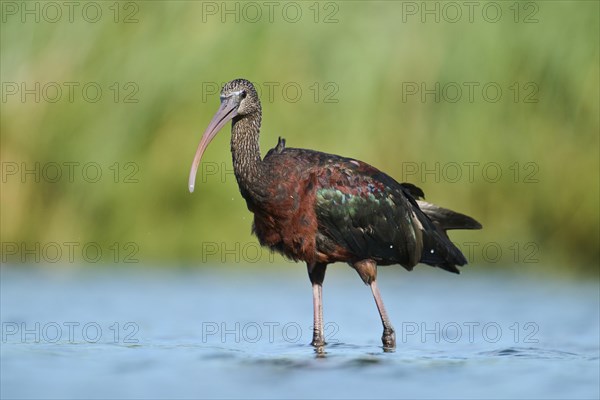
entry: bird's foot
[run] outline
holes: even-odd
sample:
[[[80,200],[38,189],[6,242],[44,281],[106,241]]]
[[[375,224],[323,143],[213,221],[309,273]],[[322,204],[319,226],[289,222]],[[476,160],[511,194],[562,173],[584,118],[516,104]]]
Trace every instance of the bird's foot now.
[[[321,347],[325,345],[326,343],[324,339],[323,335],[317,334],[315,333],[312,340],[311,345],[315,347]]]
[[[382,341],[384,350],[391,350],[395,349],[396,345],[396,341],[395,332],[392,328],[385,328],[382,337]]]

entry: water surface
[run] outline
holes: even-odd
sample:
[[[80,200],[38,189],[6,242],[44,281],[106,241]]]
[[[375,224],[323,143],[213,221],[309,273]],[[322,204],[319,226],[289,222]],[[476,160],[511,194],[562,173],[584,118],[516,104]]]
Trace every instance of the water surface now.
[[[380,289],[397,332],[398,349],[391,354],[381,350],[381,325],[371,294],[352,270],[341,265],[329,268],[324,287],[324,313],[328,345],[318,353],[309,344],[311,337],[312,307],[311,289],[304,268],[289,265],[278,269],[226,269],[221,266],[203,270],[108,269],[59,269],[1,268],[1,398],[462,398],[599,398],[599,282],[555,281],[548,278],[468,271],[458,276],[423,267],[411,273],[392,268],[379,269]]]

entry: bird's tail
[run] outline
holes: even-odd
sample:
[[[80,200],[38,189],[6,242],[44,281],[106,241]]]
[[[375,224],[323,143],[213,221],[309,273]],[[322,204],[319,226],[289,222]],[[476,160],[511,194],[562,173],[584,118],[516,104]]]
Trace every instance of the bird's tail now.
[[[450,240],[446,231],[453,229],[481,229],[482,225],[477,221],[469,216],[422,201],[417,200],[417,203],[422,212],[426,215],[436,228],[434,232],[426,232],[424,236],[424,247],[420,262],[431,265],[436,266],[451,272],[460,273],[456,266],[462,266],[468,262],[462,253]]]
[[[447,209],[420,200],[416,200],[419,207],[433,222],[443,233],[447,238],[447,230],[458,229],[481,229],[482,226],[479,222],[472,218],[463,214]]]

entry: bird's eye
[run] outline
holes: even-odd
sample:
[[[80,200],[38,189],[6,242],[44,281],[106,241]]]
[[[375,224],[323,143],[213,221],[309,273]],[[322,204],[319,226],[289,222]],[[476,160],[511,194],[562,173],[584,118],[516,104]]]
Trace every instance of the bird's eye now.
[[[242,91],[241,96],[242,99],[246,98],[247,94],[246,91]]]

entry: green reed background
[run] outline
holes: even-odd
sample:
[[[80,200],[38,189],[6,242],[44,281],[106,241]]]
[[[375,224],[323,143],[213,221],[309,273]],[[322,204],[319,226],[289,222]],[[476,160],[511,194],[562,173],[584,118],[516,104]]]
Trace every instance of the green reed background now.
[[[232,175],[228,126],[209,147],[194,195],[187,192],[187,175],[200,136],[219,104],[216,86],[241,76],[257,83],[262,94],[264,115],[261,142],[264,154],[283,135],[289,146],[316,149],[361,159],[374,165],[396,178],[422,187],[429,201],[472,215],[484,224],[483,232],[456,232],[453,237],[476,264],[537,271],[575,272],[598,271],[599,137],[599,4],[593,1],[477,2],[472,14],[458,2],[330,2],[262,3],[171,1],[96,2],[92,9],[77,1],[72,16],[60,1],[61,18],[44,2],[28,2],[33,14],[23,13],[24,2],[2,2],[1,53],[1,155],[2,161],[1,224],[3,262],[31,264],[38,261],[25,250],[39,251],[40,262],[57,260],[51,242],[63,252],[56,264],[86,262],[81,249],[90,242],[101,248],[100,262],[123,264],[128,261],[169,266],[245,263],[280,264],[282,259],[259,249],[250,233],[251,218]],[[22,172],[38,169],[40,178]],[[437,87],[439,95],[421,93]],[[97,86],[103,91],[95,102]],[[435,11],[423,14],[422,6]],[[503,91],[497,101],[496,87]]]

